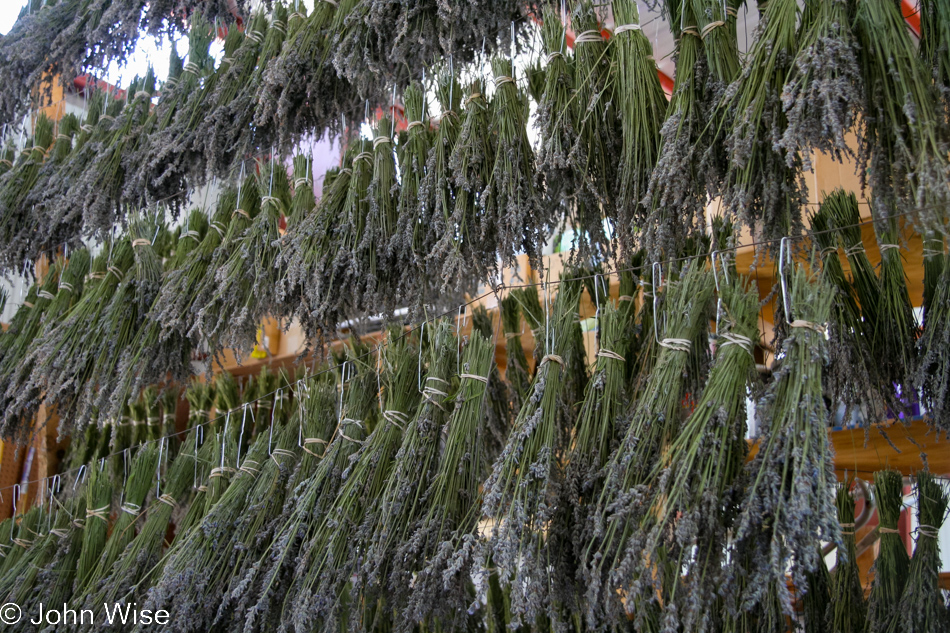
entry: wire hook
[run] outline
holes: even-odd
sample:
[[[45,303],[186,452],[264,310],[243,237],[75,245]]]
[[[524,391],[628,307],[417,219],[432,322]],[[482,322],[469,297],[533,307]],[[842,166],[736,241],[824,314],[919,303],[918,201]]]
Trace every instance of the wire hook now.
[[[792,322],[792,308],[788,292],[786,275],[785,271],[786,257],[788,258],[788,263],[791,264],[791,251],[790,246],[786,246],[787,242],[790,238],[788,236],[781,238],[780,245],[779,268],[784,311],[787,324]]]
[[[662,270],[660,262],[654,262],[652,269],[652,299],[653,325],[655,340],[657,344],[660,344],[660,340],[658,334],[657,307],[658,297],[658,288],[662,281]]]

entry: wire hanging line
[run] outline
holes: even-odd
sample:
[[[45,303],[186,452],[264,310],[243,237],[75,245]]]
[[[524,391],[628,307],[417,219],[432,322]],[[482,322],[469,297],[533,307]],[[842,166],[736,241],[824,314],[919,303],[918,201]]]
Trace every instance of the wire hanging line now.
[[[522,289],[534,287],[543,288],[564,283],[560,279],[537,282],[514,284],[501,282],[491,290],[483,293],[460,305],[412,325],[406,325],[402,334],[386,337],[377,344],[361,354],[336,365],[332,365],[257,397],[242,404],[246,416],[247,407],[286,391],[290,391],[331,372],[344,371],[348,363],[365,360],[379,354],[391,344],[408,337],[417,331],[422,332],[426,326],[447,317],[454,316],[460,320],[467,317],[468,307],[506,290]],[[862,227],[883,219],[894,219],[908,215],[908,211],[881,218],[870,219],[844,226],[830,228],[820,231],[811,231],[801,235],[768,240],[760,240],[725,248],[714,249],[707,252],[653,262],[654,273],[670,264],[709,258],[744,248],[782,244],[784,257],[791,261],[791,247],[786,245],[789,241],[809,239],[813,236]],[[121,455],[130,449],[139,449],[147,445],[189,434],[192,428],[200,428],[203,436],[203,427],[230,418],[230,410],[184,430],[155,438],[102,457],[105,460]],[[601,279],[604,284],[608,276],[636,270],[646,270],[646,264],[633,266],[573,277],[571,281],[581,281],[591,279]],[[85,467],[80,466],[48,477],[23,482],[0,488],[0,492],[50,480],[54,476],[64,477],[74,472],[81,474]],[[654,288],[653,298],[654,304],[658,295]]]

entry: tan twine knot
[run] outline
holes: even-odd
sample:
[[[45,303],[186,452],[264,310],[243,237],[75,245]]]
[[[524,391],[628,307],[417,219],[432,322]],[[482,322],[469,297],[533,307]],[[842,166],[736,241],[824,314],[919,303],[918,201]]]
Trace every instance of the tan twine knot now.
[[[260,472],[259,468],[260,464],[256,461],[248,459],[245,459],[244,463],[242,463],[239,470],[243,472],[248,473],[252,475],[256,475]],[[251,466],[248,464],[254,464]]]
[[[878,530],[879,534],[900,534],[900,530],[898,529],[887,528],[883,527],[879,527]]]
[[[201,485],[196,488],[197,492],[202,493],[207,493],[209,488],[205,485]]]
[[[606,358],[620,361],[625,362],[625,358],[621,355],[615,352],[605,348],[601,348],[597,353],[598,357]]]
[[[753,345],[752,339],[738,334],[726,332],[719,335],[718,338],[725,340],[720,347],[725,347],[731,345],[736,345],[740,347],[750,354],[752,353]]]
[[[833,246],[825,248],[820,251],[819,256],[823,259],[830,255],[837,255],[837,247]]]
[[[373,160],[373,155],[369,152],[362,152],[354,158],[353,162],[354,166],[358,161],[363,160],[371,164],[372,164]]]
[[[260,44],[263,40],[263,34],[259,31],[251,31],[246,34],[246,38],[258,44]]]
[[[326,448],[328,442],[320,438],[304,438],[303,443],[303,450],[307,453],[315,457],[320,458],[324,456]],[[307,448],[309,445],[313,445],[318,444],[323,446],[324,453],[318,454],[314,452]]]
[[[110,265],[107,267],[107,271],[115,276],[120,282],[122,278],[122,271],[116,267]]]
[[[93,126],[89,124],[85,124],[81,126],[80,125],[80,130],[90,135],[93,131]]]
[[[158,499],[158,501],[170,507],[174,510],[178,507],[176,500],[170,495],[166,493],[161,495]]]
[[[150,246],[152,241],[145,239],[140,238],[132,241],[132,247]]]
[[[900,247],[898,244],[882,243],[878,245],[881,253],[894,249],[899,249]]]
[[[600,42],[604,41],[603,35],[597,30],[589,30],[583,32],[575,38],[575,44]]]
[[[152,96],[149,92],[142,90],[137,92],[136,92],[134,96],[134,99],[138,99],[140,98],[148,100],[150,100]]]
[[[244,217],[249,220],[251,219],[250,215],[249,214],[246,210],[240,208],[236,208],[232,213],[232,219],[235,215],[239,215]]]
[[[225,233],[225,227],[221,223],[216,221],[211,221],[210,226],[220,235],[218,236],[224,237]]]
[[[827,334],[827,328],[823,325],[803,320],[795,320],[788,325],[792,328],[803,328],[812,330],[820,334],[825,335]]]
[[[56,528],[50,529],[50,533],[57,537],[62,538],[69,536],[70,532],[67,530]]]
[[[564,368],[565,364],[564,358],[560,356],[555,354],[547,354],[540,360],[539,366],[542,366],[549,362],[554,362],[558,364]]]
[[[37,293],[39,298],[43,298],[48,300],[52,300],[56,297],[53,294],[45,290],[41,290]]]
[[[373,143],[373,147],[375,151],[378,147],[383,144],[392,144],[392,139],[388,136],[381,135],[374,138]]]
[[[858,244],[846,249],[845,253],[848,258],[855,256],[862,254],[866,252],[865,248],[863,244]]]
[[[919,536],[928,537],[928,538],[937,539],[939,536],[939,530],[934,526],[920,524],[916,530]]]
[[[17,537],[12,539],[12,542],[16,545],[22,548],[27,549],[33,544],[32,540],[25,539]]]
[[[658,343],[663,347],[675,351],[687,353],[690,351],[692,343],[690,340],[678,338],[665,338]]]
[[[58,133],[60,134],[57,134],[57,140],[71,141],[72,139],[70,136],[62,133]]]
[[[514,84],[516,83],[514,78],[507,76],[499,76],[494,78],[494,82],[496,89],[497,89],[506,84]]]
[[[197,231],[193,230],[189,230],[184,232],[184,237],[188,237],[193,239],[197,242],[200,238],[200,233]]]
[[[480,93],[476,92],[467,96],[463,104],[466,107],[472,102],[478,99],[483,99],[483,95]]]
[[[424,125],[422,121],[413,121],[408,123],[407,127],[407,131],[411,131],[417,127],[421,127]]]
[[[691,26],[691,27],[682,28],[681,33],[684,35],[690,35],[695,37],[700,38],[700,33],[696,28]]]
[[[488,378],[480,375],[465,373],[460,373],[459,375],[460,379],[468,379],[475,380],[481,382],[486,385],[488,384],[489,380]]]
[[[107,513],[109,509],[108,505],[95,509],[87,509],[85,513],[86,518],[97,518],[105,522],[108,522],[108,518]]]
[[[131,503],[125,503],[119,508],[123,512],[131,515],[136,518],[141,512],[141,506]]]
[[[59,287],[60,290],[66,290],[70,292],[74,292],[74,287],[70,284],[67,282],[60,282]]]
[[[546,63],[551,64],[554,60],[559,59],[563,59],[564,57],[562,53],[558,51],[550,52],[546,57]]]
[[[197,64],[191,61],[187,61],[183,66],[183,72],[192,74],[197,75],[199,68]]]
[[[284,22],[280,21],[275,21],[271,24],[271,28],[281,33],[282,34],[286,34],[286,26]]]
[[[401,411],[395,410],[387,410],[383,412],[383,417],[401,430],[405,430],[405,426],[410,420],[408,416]]]
[[[77,529],[84,529],[85,527],[85,521],[82,519],[73,519],[71,522],[72,526]]]
[[[641,30],[641,24],[624,24],[616,27],[614,31],[615,36],[626,32],[637,31]]]
[[[618,301],[634,301],[634,297],[630,295],[622,295],[618,297]]]
[[[711,22],[705,26],[702,30],[700,35],[701,39],[705,39],[714,29],[727,25],[725,21],[719,20]]]
[[[312,187],[313,184],[311,179],[307,178],[298,178],[294,180],[294,188],[308,187]]]

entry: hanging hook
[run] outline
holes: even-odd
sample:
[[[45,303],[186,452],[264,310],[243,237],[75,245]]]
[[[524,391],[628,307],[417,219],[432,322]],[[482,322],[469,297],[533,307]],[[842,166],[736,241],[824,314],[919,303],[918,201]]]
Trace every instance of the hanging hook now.
[[[278,388],[275,395],[275,403],[271,410],[271,416],[269,428],[268,447],[268,455],[271,455],[272,451],[271,449],[272,445],[273,430],[276,408],[279,404],[281,400],[282,388]]]
[[[243,405],[242,420],[239,435],[239,441],[237,447],[237,451],[236,468],[240,468],[240,462],[241,450],[243,442],[243,435],[245,428],[245,423],[250,403],[245,402]],[[252,413],[252,421],[253,419],[253,411]]]
[[[716,262],[719,251],[715,250],[711,252],[710,257],[717,298],[716,313],[716,334],[720,334],[720,319],[722,311],[722,303],[721,292]]]
[[[84,464],[79,467],[77,474],[75,481],[74,479],[73,491],[75,491],[78,484],[82,479],[85,475],[86,465]]]
[[[779,268],[784,311],[787,324],[792,322],[792,308],[788,292],[785,268],[787,255],[789,265],[791,262],[791,255],[790,246],[786,246],[787,242],[790,238],[788,236],[781,238],[780,245]]]
[[[346,376],[346,372],[347,364],[351,361],[345,360],[341,366],[340,379],[340,393],[338,411],[338,424],[342,422],[343,412],[343,396],[345,388]]]
[[[420,339],[418,359],[417,370],[417,389],[421,394],[423,391],[421,384],[422,362],[422,343],[424,335],[427,322],[423,321],[421,326],[420,333]]]
[[[660,341],[658,334],[657,307],[658,297],[658,287],[659,283],[662,283],[662,271],[660,262],[654,262],[652,269],[652,299],[653,325],[655,340],[659,345]]]
[[[18,501],[20,494],[20,484],[13,484],[13,497],[12,501],[13,509],[13,513],[14,521],[17,514]],[[13,530],[11,527],[10,541],[13,542]]]

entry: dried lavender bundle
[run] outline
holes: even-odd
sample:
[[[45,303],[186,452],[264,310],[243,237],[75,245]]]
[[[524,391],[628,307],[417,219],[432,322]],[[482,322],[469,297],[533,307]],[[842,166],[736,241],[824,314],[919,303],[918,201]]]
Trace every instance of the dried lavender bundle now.
[[[194,473],[199,452],[198,441],[198,430],[194,429],[185,437],[181,450],[166,469],[164,475],[158,479],[155,497],[145,512],[146,518],[138,533],[106,572],[87,601],[92,606],[112,603],[129,594],[144,598],[144,587],[139,586],[156,564],[161,556],[166,534],[173,518],[189,500]],[[159,452],[168,450],[169,443],[167,439],[159,448]],[[159,459],[165,459],[165,455],[160,455]]]
[[[923,238],[923,248],[924,286],[922,302],[921,306],[923,310],[923,321],[926,326],[927,315],[934,307],[934,298],[937,293],[941,277],[947,261],[943,237],[929,231]]]
[[[321,324],[316,315],[317,310],[327,293],[333,293],[332,286],[324,287],[322,277],[325,267],[332,261],[334,254],[331,249],[337,226],[343,216],[343,209],[347,199],[352,171],[351,165],[356,154],[352,148],[343,157],[344,169],[329,171],[324,179],[323,194],[315,212],[309,214],[299,223],[290,227],[282,240],[283,246],[277,261],[284,271],[280,284],[280,294],[282,305],[294,305],[293,315],[300,320],[310,340],[319,339]],[[336,322],[331,325],[327,322],[328,328],[335,328]]]
[[[590,514],[590,526],[581,526],[591,538],[581,560],[582,581],[588,586],[586,594],[588,604],[584,616],[589,623],[623,621],[631,613],[639,622],[651,617],[652,609],[645,605],[640,587],[633,583],[632,564],[641,553],[634,538],[636,520],[647,500],[644,486],[668,445],[678,434],[683,416],[682,400],[687,386],[687,371],[690,364],[692,341],[706,319],[713,288],[711,276],[706,270],[702,259],[694,259],[687,264],[677,278],[668,282],[663,306],[658,358],[629,414],[625,414],[619,421],[627,427],[623,439],[604,468],[602,489]],[[608,587],[620,586],[630,593],[626,605],[622,604]]]
[[[598,347],[596,364],[579,410],[567,461],[565,492],[572,515],[571,520],[575,526],[574,555],[579,560],[587,543],[583,529],[589,525],[590,500],[598,498],[602,482],[603,468],[619,442],[618,419],[624,407],[625,375],[626,358],[617,351],[623,349],[622,342],[631,334],[626,328],[620,312],[612,304],[602,305],[598,314]]]
[[[108,472],[103,469],[102,460],[97,464],[91,464],[88,469],[88,483],[86,487],[86,503],[81,553],[77,562],[74,587],[70,588],[77,596],[81,594],[95,570],[106,544],[112,495],[112,484]]]
[[[341,475],[366,436],[366,425],[373,416],[375,373],[360,360],[348,360],[342,371],[350,378],[343,410],[338,414],[336,410],[336,397],[318,388],[311,397],[311,402],[300,407],[310,412],[311,432],[302,440],[314,459],[301,461],[309,467],[300,471],[297,484],[285,505],[286,521],[277,532],[268,552],[262,556],[254,586],[257,590],[255,603],[248,609],[247,631],[269,630],[270,621],[278,613],[282,619],[293,602],[296,589],[293,585],[296,574],[305,572],[314,553],[309,548],[309,543],[327,510],[335,499],[341,482]],[[345,381],[341,387],[347,389]]]
[[[150,243],[159,228],[155,220],[138,216],[132,219],[129,232],[134,256],[134,264],[127,272],[105,311],[99,325],[99,348],[90,377],[86,383],[80,412],[84,418],[97,412],[107,416],[115,416],[120,408],[128,401],[129,394],[116,390],[125,377],[118,374],[119,362],[124,351],[134,342],[137,332],[147,324],[147,315],[161,288],[163,270],[160,257]]]
[[[637,4],[634,0],[613,0],[612,5],[615,22],[613,56],[617,64],[615,80],[618,103],[618,114],[622,135],[622,146],[619,154],[620,170],[616,196],[617,204],[616,233],[627,258],[633,254],[633,241],[640,231],[647,213],[642,201],[647,193],[650,179],[660,153],[661,131],[667,112],[667,100],[660,83],[650,41],[640,27],[640,17]]]
[[[328,252],[329,259],[326,264],[316,271],[320,278],[315,282],[321,290],[310,316],[319,324],[318,328],[329,332],[347,315],[357,314],[367,294],[367,286],[370,281],[369,271],[364,268],[366,262],[357,257],[357,250],[363,241],[370,204],[368,189],[373,177],[373,155],[369,150],[372,144],[360,139],[359,152],[353,159],[345,199],[339,209],[340,215],[336,218],[328,218],[333,233]],[[341,287],[350,289],[346,296],[332,290]],[[368,255],[365,247],[361,254]]]
[[[944,629],[947,623],[947,611],[939,583],[939,574],[941,567],[939,533],[946,518],[950,497],[946,484],[935,478],[928,470],[917,473],[916,489],[918,502],[917,514],[918,520],[916,545],[899,609],[900,616],[891,630],[912,633],[935,633]]]
[[[408,297],[396,295],[390,277],[394,272],[389,259],[391,241],[396,232],[398,189],[393,141],[394,124],[390,118],[382,117],[375,125],[373,143],[373,172],[367,191],[369,205],[360,238],[356,244],[354,255],[361,264],[362,274],[361,285],[365,284],[362,304],[366,309],[389,310],[405,301],[419,300],[419,296],[410,292]]]
[[[115,126],[101,151],[87,167],[80,179],[71,186],[70,195],[82,198],[82,215],[83,231],[88,234],[107,234],[121,216],[120,204],[124,202],[138,203],[138,199],[125,200],[123,191],[127,170],[126,154],[134,152],[140,137],[140,129],[149,117],[152,104],[151,100],[155,89],[155,75],[150,66],[144,78],[131,82],[125,105],[115,121]]]
[[[41,169],[54,142],[53,123],[42,111],[38,116],[33,131],[31,147],[25,148],[23,158],[15,163],[12,169],[4,175],[0,181],[0,236],[4,245],[4,258],[7,268],[14,267],[23,261],[23,257],[34,253],[39,246],[28,239],[37,227],[35,210],[24,203],[37,183]],[[29,227],[30,231],[24,236],[23,227]]]
[[[192,372],[190,360],[192,343],[176,330],[165,331],[158,312],[162,296],[167,291],[166,284],[187,265],[209,230],[207,217],[202,209],[196,208],[188,214],[181,236],[177,242],[174,256],[170,258],[168,268],[162,276],[162,285],[132,343],[124,350],[116,372],[120,380],[111,398],[115,403],[137,395],[144,385],[163,383],[169,379],[185,383]],[[158,434],[164,436],[174,431],[174,417],[171,430],[165,423],[165,432]]]
[[[511,407],[510,389],[507,383],[502,377],[497,365],[494,365],[489,373],[487,391],[488,406],[484,408],[479,434],[483,437],[485,476],[489,474],[491,465],[503,450],[508,438],[515,413]],[[475,306],[472,310],[472,332],[477,331],[488,340],[494,341],[498,337],[500,324],[494,324],[491,316],[485,306]]]
[[[920,61],[898,5],[887,0],[876,0],[857,4],[855,28],[859,44],[859,59],[862,66],[867,113],[862,119],[861,142],[859,157],[862,186],[870,186],[874,194],[873,209],[877,219],[884,219],[896,213],[911,213],[916,221],[927,228],[942,226],[946,219],[944,211],[950,195],[950,167],[947,122],[935,102],[931,79]]]
[[[941,102],[945,117],[950,117],[950,44],[950,8],[944,3],[937,0],[922,0],[919,4],[920,26],[920,44],[919,51],[925,65],[929,66],[937,93],[942,98]]]
[[[7,436],[17,431],[9,426],[9,415],[32,410],[39,402],[40,392],[45,392],[42,397],[48,405],[56,403],[66,425],[61,427],[65,433],[68,428],[76,428],[74,415],[79,409],[81,392],[86,386],[95,366],[95,361],[104,345],[110,342],[100,338],[100,324],[104,322],[108,308],[134,259],[132,245],[127,237],[117,239],[93,261],[90,276],[93,282],[88,282],[80,300],[58,325],[44,334],[31,350],[25,362],[33,364],[33,370],[27,383],[20,388],[16,400],[8,407],[4,430]]]
[[[916,363],[915,345],[919,334],[919,330],[908,292],[900,243],[901,239],[896,218],[876,225],[881,261],[878,278],[879,293],[878,318],[872,325],[874,329],[873,350],[885,387],[889,385],[898,390],[899,396],[908,405],[914,397],[909,395],[902,396],[911,385],[911,379]]]
[[[422,402],[406,428],[389,477],[378,501],[378,511],[369,514],[370,521],[359,530],[367,548],[359,569],[360,589],[365,599],[385,599],[388,608],[400,614],[411,599],[411,578],[416,569],[399,552],[424,519],[428,510],[426,494],[437,472],[445,425],[451,414],[451,378],[456,362],[457,343],[449,321],[443,320],[429,326],[430,342],[425,372],[420,367]]]
[[[394,281],[395,290],[404,295],[424,283],[425,260],[431,251],[429,223],[431,219],[419,198],[427,160],[434,138],[434,134],[426,117],[427,104],[424,86],[417,82],[411,82],[403,92],[404,113],[408,123],[405,135],[399,139],[398,152],[400,183],[397,201],[397,228],[387,248],[387,258],[394,271],[400,271],[400,277]]]
[[[665,4],[670,22],[678,38],[676,48],[676,79],[665,122],[660,130],[661,142],[657,159],[643,201],[648,211],[642,241],[655,259],[677,252],[685,239],[696,232],[704,217],[706,200],[706,181],[701,163],[710,135],[704,133],[707,125],[705,85],[709,71],[704,53],[704,44],[698,33],[691,3],[687,4],[674,0]]]
[[[237,207],[238,194],[235,188],[228,187],[220,194],[214,213],[208,223],[208,230],[198,244],[178,265],[166,275],[159,295],[151,311],[152,319],[162,325],[162,337],[186,336],[191,328],[194,320],[193,311],[199,290],[206,281],[212,263],[213,258],[228,230],[228,224]]]
[[[15,312],[7,329],[0,338],[0,358],[5,359],[12,350],[18,339],[20,332],[25,330],[31,320],[31,313],[37,301],[37,294],[40,288],[35,282],[28,289],[25,296],[22,297],[22,302]]]
[[[913,381],[915,388],[921,395],[921,399],[934,426],[945,431],[950,430],[950,365],[947,361],[946,347],[950,342],[950,284],[950,266],[945,266],[938,282],[932,303],[931,311],[925,314],[924,326],[920,337],[917,341],[917,355],[918,359]]]
[[[711,77],[713,92],[720,92],[739,77],[742,70],[737,38],[737,9],[743,4],[742,0],[689,0],[695,21],[696,33],[691,33],[701,37]],[[688,26],[686,22],[681,22],[684,26]],[[671,18],[673,13],[669,11]]]
[[[402,444],[405,430],[412,421],[420,400],[420,394],[416,388],[417,370],[416,354],[403,336],[394,339],[396,332],[392,331],[381,358],[383,389],[380,405],[380,420],[353,457],[350,465],[342,475],[343,480],[336,498],[328,509],[308,546],[311,563],[306,573],[297,577],[298,594],[292,604],[294,625],[299,628],[318,617],[326,627],[344,617],[351,607],[347,604],[345,587],[358,569],[358,552],[365,551],[366,542],[373,536],[365,531],[365,525],[372,525],[380,507],[381,496],[395,465],[394,459]],[[356,590],[351,590],[354,598],[352,608],[358,613],[369,603],[356,599]]]
[[[59,500],[54,498],[51,489],[47,488],[46,494],[50,495],[50,501],[44,505],[39,497],[33,504],[45,507],[37,523],[36,535],[32,535],[32,542],[17,562],[0,576],[0,596],[7,600],[15,601],[19,604],[25,602],[33,591],[35,579],[39,570],[46,565],[55,554],[58,538],[53,531],[60,532],[68,526],[70,517],[63,506],[55,505]]]
[[[735,528],[736,540],[759,561],[754,569],[744,570],[750,575],[739,608],[745,610],[769,600],[765,590],[774,585],[784,614],[792,613],[792,599],[785,581],[788,574],[799,593],[808,591],[808,576],[824,563],[819,552],[819,540],[841,544],[841,536],[832,501],[834,486],[833,462],[827,434],[829,415],[823,399],[821,368],[827,357],[825,326],[831,314],[833,295],[822,280],[801,267],[789,272],[787,303],[783,306],[788,313],[787,336],[782,342],[781,364],[774,372],[774,380],[756,406],[757,414],[761,416],[759,450],[754,459],[746,465],[747,490]]]
[[[281,52],[287,33],[288,8],[285,3],[279,0],[268,6],[271,10],[270,23],[266,31],[254,69],[248,81],[242,85],[241,90],[228,105],[233,135],[225,149],[239,157],[255,150],[259,145],[276,142],[277,132],[275,119],[254,118],[265,70]]]
[[[442,290],[451,289],[460,290],[472,288],[492,274],[497,243],[496,226],[488,221],[480,203],[490,179],[495,160],[495,142],[490,130],[492,123],[492,107],[487,99],[484,81],[477,80],[471,84],[464,102],[464,115],[454,147],[450,149],[448,162],[451,178],[448,189],[455,198],[450,217],[440,213],[440,209],[426,207],[423,211],[431,214],[431,227],[428,234],[428,242],[432,245],[427,256],[432,268],[428,273],[442,279]],[[455,120],[445,122],[454,125]]]
[[[482,474],[486,462],[479,426],[488,389],[484,378],[490,375],[494,357],[494,346],[478,332],[473,332],[462,356],[460,385],[455,398],[455,406],[447,423],[443,450],[436,475],[425,494],[427,513],[408,539],[400,545],[398,559],[404,560],[404,569],[415,571],[408,603],[397,622],[442,622],[446,627],[460,619],[465,620],[467,610],[475,599],[473,576],[479,573],[477,559],[482,548],[479,544],[478,530],[482,500]],[[406,579],[397,575],[390,581],[401,587]]]
[[[517,415],[504,450],[495,462],[490,477],[486,480],[482,512],[494,521],[491,538],[487,545],[502,587],[513,586],[511,611],[515,623],[522,620],[531,623],[542,617],[559,618],[551,593],[553,554],[547,546],[544,530],[553,517],[554,503],[560,484],[560,460],[567,445],[570,420],[565,420],[563,408],[573,406],[574,402],[565,402],[564,386],[570,383],[568,356],[573,344],[573,332],[582,285],[577,279],[563,279],[545,328],[544,354],[529,391],[531,395]]]
[[[500,301],[500,317],[505,338],[506,360],[505,378],[510,388],[510,406],[512,411],[520,411],[527,396],[531,380],[528,370],[528,363],[521,339],[523,331],[521,309],[517,298],[510,294]]]
[[[485,218],[481,221],[492,228],[490,234],[494,235],[498,258],[502,266],[513,265],[517,252],[523,252],[536,261],[540,256],[540,249],[545,231],[552,222],[544,215],[534,183],[534,154],[527,136],[527,106],[524,95],[517,86],[511,61],[496,57],[491,61],[496,91],[492,103],[492,134],[498,134],[494,165],[480,201]]]
[[[543,87],[538,103],[536,126],[540,138],[538,147],[537,164],[538,177],[542,180],[544,205],[552,208],[550,214],[562,213],[562,205],[568,204],[576,189],[583,184],[584,174],[576,174],[572,168],[570,153],[575,141],[577,131],[575,117],[577,110],[572,103],[575,89],[574,58],[568,54],[565,29],[561,16],[553,4],[546,4],[543,9],[541,19],[541,35],[546,55],[546,63],[543,69]]]
[[[857,44],[852,30],[848,0],[831,0],[808,4],[814,8],[811,22],[803,29],[793,69],[785,86],[782,98],[788,123],[780,144],[792,156],[799,154],[805,169],[812,169],[810,154],[816,150],[832,156],[839,162],[854,155],[845,137],[854,129],[858,113],[864,110],[864,96],[861,89],[861,72],[856,53]]]
[[[570,153],[573,172],[585,183],[576,192],[577,199],[574,213],[578,225],[590,230],[605,218],[612,220],[617,218],[616,202],[613,198],[619,171],[615,157],[620,150],[622,142],[620,116],[614,104],[616,93],[613,50],[605,41],[601,33],[601,18],[592,0],[579,0],[571,8],[571,24],[576,34],[574,56],[574,78],[575,92],[572,103],[574,125],[576,129],[576,137]],[[600,235],[598,242],[605,236]]]
[[[233,258],[240,257],[244,239],[261,211],[262,198],[256,177],[252,175],[244,179],[238,190],[237,207],[232,210],[227,230],[213,254],[204,279],[200,281],[194,294],[191,308],[193,321],[188,333],[195,343],[206,340],[214,345],[210,351],[215,355],[221,354],[223,348],[222,341],[210,338],[214,333],[213,327],[217,326],[217,319],[209,314],[209,310],[215,309],[218,289],[217,271],[229,265]]]
[[[804,195],[800,181],[801,157],[797,153],[775,146],[773,139],[783,137],[789,123],[782,105],[782,92],[792,69],[793,60],[798,47],[796,32],[798,6],[795,0],[779,0],[766,6],[753,48],[742,73],[729,88],[721,106],[727,112],[718,115],[732,117],[727,130],[721,127],[729,162],[722,188],[723,204],[728,211],[764,239],[777,239],[794,234],[802,229],[801,209],[804,203]]]
[[[206,595],[220,596],[220,575],[230,571],[228,561],[232,553],[231,541],[243,519],[243,513],[247,508],[247,501],[258,479],[258,473],[267,458],[267,438],[263,437],[254,442],[249,451],[238,459],[237,442],[229,428],[224,428],[220,438],[214,438],[215,445],[223,445],[224,449],[211,472],[205,515],[196,526],[174,542],[165,556],[161,573],[149,593],[145,608],[177,608],[179,613],[187,613],[189,617],[174,625],[175,630],[207,630],[217,612],[218,600],[205,600]],[[240,424],[234,419],[233,424],[239,428]],[[183,591],[182,584],[189,589]]]
[[[74,596],[74,601],[81,604],[93,596],[99,585],[110,573],[113,565],[136,536],[135,524],[142,514],[143,506],[156,475],[158,460],[158,445],[151,443],[140,448],[131,463],[128,478],[125,483],[121,503],[116,518],[112,524],[110,535],[103,548],[94,568],[81,577]],[[93,606],[95,602],[86,602],[86,606]]]
[[[216,288],[212,297],[198,312],[195,327],[213,351],[225,347],[248,354],[255,344],[257,331],[264,317],[270,314],[276,301],[277,286],[273,276],[279,272],[276,263],[281,218],[288,213],[291,203],[291,190],[285,166],[277,158],[272,158],[262,170],[256,186],[261,195],[259,214],[247,209],[253,215],[253,220],[243,233],[234,233],[234,239],[221,246],[230,249],[230,256],[214,273]]]
[[[195,129],[197,133],[196,143],[204,155],[204,161],[213,173],[223,176],[227,174],[236,157],[233,151],[236,140],[244,131],[236,128],[232,106],[241,94],[249,87],[257,66],[269,26],[268,19],[262,5],[252,13],[245,30],[243,39],[236,51],[230,58],[226,68],[222,66],[220,76],[215,82],[214,89],[202,106],[202,111],[194,110],[195,115],[202,117]]]
[[[243,625],[248,598],[243,595],[245,569],[255,563],[267,550],[277,527],[273,519],[280,516],[285,499],[286,485],[303,451],[298,446],[299,429],[298,425],[281,425],[283,421],[274,420],[273,435],[265,432],[254,441],[264,445],[260,463],[255,461],[250,453],[241,468],[260,470],[255,475],[256,481],[247,496],[242,514],[219,544],[227,556],[209,568],[212,580],[204,596],[217,596],[211,602],[218,607],[213,621],[219,626],[239,627]]]
[[[854,287],[845,275],[838,252],[839,236],[832,227],[834,220],[827,205],[823,204],[811,218],[812,237],[822,263],[822,275],[827,285],[834,293],[832,312],[833,316],[828,325],[830,362],[822,374],[829,391],[846,404],[846,415],[856,408],[864,408],[869,414],[866,419],[880,419],[883,414],[880,398],[876,396],[879,365],[872,362],[871,339],[868,335],[867,326],[862,322],[860,309]],[[841,195],[833,192],[832,196]]]
[[[197,147],[196,131],[208,113],[204,108],[220,76],[225,72],[231,56],[243,37],[237,28],[231,28],[225,40],[224,58],[218,69],[214,69],[209,47],[217,31],[201,14],[192,14],[189,32],[188,59],[183,64],[173,47],[168,79],[163,86],[161,97],[154,111],[156,117],[155,128],[144,140],[136,152],[130,187],[154,199],[165,199],[180,192],[186,177],[199,183],[205,176],[205,162]]]
[[[870,633],[898,630],[898,625],[905,617],[901,610],[901,599],[908,581],[910,568],[910,560],[898,529],[898,525],[903,503],[903,476],[897,471],[879,471],[874,475],[874,491],[879,521],[878,532],[880,539],[879,552],[872,569],[874,574],[868,601],[868,617],[866,630]]]
[[[846,633],[863,630],[866,623],[866,605],[857,560],[855,514],[855,502],[850,492],[852,480],[846,480],[845,484],[839,485],[836,497],[837,518],[842,528],[842,542],[838,547],[836,555],[837,563],[832,576],[831,595],[831,633]]]

